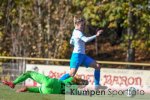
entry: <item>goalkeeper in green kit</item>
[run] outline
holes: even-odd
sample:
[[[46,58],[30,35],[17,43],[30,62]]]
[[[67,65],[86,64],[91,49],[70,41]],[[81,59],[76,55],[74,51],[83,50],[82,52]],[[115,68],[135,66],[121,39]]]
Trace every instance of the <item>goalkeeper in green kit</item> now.
[[[42,85],[39,87],[23,87],[17,90],[17,92],[28,92],[26,91],[31,92],[37,93],[48,94],[64,94],[65,92],[65,85],[88,85],[88,81],[77,77],[71,77],[63,81],[60,80],[55,78],[51,78],[42,74],[32,71],[28,71],[24,73],[13,81],[14,82],[2,81],[3,84],[8,86],[12,88],[14,88],[16,84],[20,83],[24,81],[29,78],[35,81],[40,84]]]

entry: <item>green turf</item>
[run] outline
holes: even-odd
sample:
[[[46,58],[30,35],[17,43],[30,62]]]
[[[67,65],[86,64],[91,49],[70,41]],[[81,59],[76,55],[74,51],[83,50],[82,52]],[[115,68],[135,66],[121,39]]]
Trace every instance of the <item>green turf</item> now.
[[[37,93],[17,93],[15,92],[16,88],[14,89],[12,89],[8,87],[1,84],[0,85],[0,100],[150,100],[150,95],[146,95],[142,96],[139,95],[132,98],[126,97],[128,96],[109,96],[111,95],[107,96],[109,95],[91,96],[93,97],[87,96],[79,96],[65,95],[67,96],[63,95],[52,95],[54,94],[45,95]]]
[[[136,96],[132,98],[131,97],[123,96],[105,96],[107,95],[103,96],[91,96],[93,97],[85,96],[70,96],[70,95],[66,97],[65,100],[150,100],[150,96],[147,95],[142,97],[143,96]]]
[[[1,84],[0,85],[0,100],[65,100],[65,96],[63,95],[52,95],[54,94],[45,95],[38,93],[18,93],[14,92],[16,91],[16,87],[15,89],[11,89],[10,87],[5,86]]]

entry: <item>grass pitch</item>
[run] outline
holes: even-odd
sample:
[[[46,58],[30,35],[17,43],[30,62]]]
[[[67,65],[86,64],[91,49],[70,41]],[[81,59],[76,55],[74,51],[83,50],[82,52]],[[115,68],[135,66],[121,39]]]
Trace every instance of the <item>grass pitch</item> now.
[[[141,96],[139,95],[136,96],[132,98],[130,98],[126,96],[122,96],[114,95],[116,96],[108,95],[110,96],[106,95],[105,96],[103,95],[95,96],[89,97],[91,96],[78,96],[68,95],[56,94],[58,95],[54,94],[50,94],[46,95],[38,93],[17,93],[15,92],[17,88],[17,86],[15,89],[11,89],[11,88],[4,85],[0,83],[0,100],[150,100],[150,94],[146,94]]]
[[[28,92],[24,93],[17,93],[15,92],[17,88],[13,89],[11,89],[11,88],[6,86],[2,84],[0,84],[0,100],[65,100],[65,96],[60,94],[61,95],[48,94],[50,95],[45,95],[38,93],[26,93]]]

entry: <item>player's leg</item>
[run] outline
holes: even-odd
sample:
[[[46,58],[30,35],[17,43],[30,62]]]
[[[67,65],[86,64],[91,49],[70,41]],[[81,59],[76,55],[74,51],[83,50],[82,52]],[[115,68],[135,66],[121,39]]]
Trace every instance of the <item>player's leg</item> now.
[[[22,74],[22,75],[17,78],[12,82],[3,81],[4,84],[10,86],[8,87],[14,88],[16,84],[20,83],[24,81],[29,78],[33,79],[35,81],[40,84],[43,84],[47,82],[47,79],[50,79],[48,77],[36,72],[32,71],[28,71]]]
[[[69,73],[64,74],[60,79],[60,80],[64,80],[72,76],[73,77],[74,77],[78,69],[76,68],[71,68]]]
[[[105,89],[108,87],[106,86],[101,86],[100,83],[100,66],[96,61],[91,58],[87,56],[86,57],[86,58],[84,62],[84,65],[88,67],[89,66],[95,69],[94,72],[94,78],[95,88],[96,90],[101,89]]]
[[[97,64],[95,60],[86,55],[85,54],[85,58],[83,64],[84,66],[89,67],[89,66],[95,69],[94,72],[94,81],[95,85],[100,85],[99,80],[100,82],[100,68],[99,64]]]
[[[73,76],[74,77],[78,69],[78,68],[81,64],[83,60],[83,58],[82,54],[74,53],[73,53],[71,57],[70,64],[70,72],[64,75],[60,78],[60,80],[64,80],[70,77],[71,76]]]
[[[94,72],[94,82],[96,86],[99,85],[100,85],[100,68],[99,63],[98,65],[95,61],[91,63],[90,66],[95,69]]]
[[[19,83],[27,79],[28,78],[30,78],[40,84],[41,84],[41,87],[39,89],[40,93],[45,94],[50,94],[55,93],[53,92],[57,90],[58,91],[57,94],[60,90],[59,87],[60,83],[59,80],[54,78],[54,79],[39,73],[31,71],[29,71],[27,72],[13,82],[16,84]],[[38,92],[38,89],[36,88],[28,88],[29,91],[33,91]]]
[[[32,71],[27,71],[27,72],[23,74],[13,81],[13,82],[15,85],[24,81],[29,78],[30,78],[40,84],[42,84],[46,82],[48,78],[48,77],[42,74]]]

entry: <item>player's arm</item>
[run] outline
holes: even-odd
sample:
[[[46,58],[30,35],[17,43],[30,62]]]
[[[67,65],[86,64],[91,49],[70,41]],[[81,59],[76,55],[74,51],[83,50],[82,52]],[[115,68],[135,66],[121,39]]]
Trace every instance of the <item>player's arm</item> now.
[[[89,42],[96,38],[98,36],[104,31],[100,30],[96,33],[97,34],[89,37],[84,36],[82,33],[83,32],[78,32],[78,35],[80,36],[78,36],[81,40],[85,42]]]
[[[72,37],[71,36],[70,43],[72,45],[74,45],[74,41]]]
[[[92,35],[94,36],[88,37],[82,36],[80,39],[85,42],[89,42],[96,38],[96,35]]]

